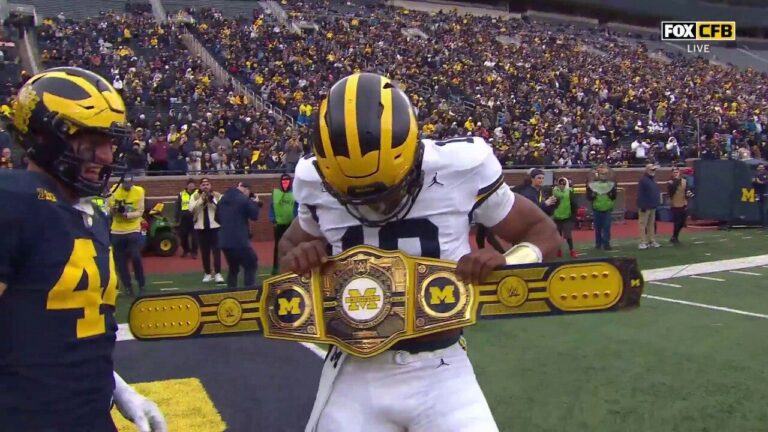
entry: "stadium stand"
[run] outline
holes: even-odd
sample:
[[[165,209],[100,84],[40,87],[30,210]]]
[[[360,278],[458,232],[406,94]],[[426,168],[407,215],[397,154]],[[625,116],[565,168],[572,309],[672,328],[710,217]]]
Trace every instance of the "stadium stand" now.
[[[713,46],[709,61],[640,34],[603,27],[596,31],[590,20],[567,21],[488,17],[384,7],[378,2],[249,2],[220,0],[183,2],[163,1],[170,22],[159,26],[145,9],[126,13],[123,2],[98,17],[81,19],[70,7],[62,22],[57,0],[39,7],[50,16],[37,31],[44,65],[73,64],[92,68],[122,85],[135,125],[143,130],[138,138],[141,156],[134,155],[134,168],[154,171],[224,173],[284,168],[290,141],[309,151],[309,123],[329,82],[353,71],[372,71],[387,74],[409,93],[417,109],[423,136],[437,139],[474,133],[490,140],[504,166],[589,166],[603,160],[617,167],[654,161],[668,164],[692,157],[724,157],[729,151],[738,156],[765,156],[768,76],[760,68],[768,65],[764,52]],[[226,71],[270,105],[255,104],[248,97],[235,96],[231,83],[219,84],[200,59],[191,55],[180,39],[188,29]],[[159,159],[170,157],[170,163],[153,164],[152,149],[160,146]],[[290,116],[291,121],[270,114],[271,106]],[[224,128],[224,140],[214,140]]]

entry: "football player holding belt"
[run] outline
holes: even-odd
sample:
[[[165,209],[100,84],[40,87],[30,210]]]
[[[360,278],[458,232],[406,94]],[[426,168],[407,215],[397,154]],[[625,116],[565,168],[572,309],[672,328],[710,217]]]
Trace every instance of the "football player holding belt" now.
[[[112,86],[103,78],[86,70],[66,67],[47,70],[31,78],[23,85],[14,101],[9,130],[26,150],[30,163],[27,171],[5,171],[0,174],[0,226],[4,231],[0,238],[0,429],[9,431],[44,432],[116,431],[110,412],[113,402],[122,414],[143,432],[166,430],[165,421],[157,406],[131,388],[112,369],[117,326],[114,316],[117,278],[110,248],[109,226],[102,212],[96,210],[87,197],[107,195],[108,181],[113,170],[113,148],[121,138],[128,135],[124,102]]]
[[[295,171],[294,193],[300,205],[298,217],[291,225],[279,244],[281,270],[305,274],[326,260],[327,253],[337,254],[356,245],[368,245],[390,250],[398,249],[410,255],[458,261],[456,275],[465,282],[476,282],[489,275],[493,268],[508,263],[537,262],[555,253],[560,241],[553,222],[533,203],[514,194],[504,182],[501,166],[490,147],[480,138],[464,137],[442,141],[419,140],[415,113],[406,95],[387,78],[367,72],[348,76],[335,84],[321,105],[315,122],[314,157],[302,158]],[[323,432],[450,431],[494,431],[498,430],[461,341],[461,330],[452,330],[400,342],[383,354],[370,358],[351,357],[332,346],[325,362],[315,402],[306,430]],[[516,245],[504,255],[491,248],[470,252],[469,231],[472,220],[490,228],[494,234]]]

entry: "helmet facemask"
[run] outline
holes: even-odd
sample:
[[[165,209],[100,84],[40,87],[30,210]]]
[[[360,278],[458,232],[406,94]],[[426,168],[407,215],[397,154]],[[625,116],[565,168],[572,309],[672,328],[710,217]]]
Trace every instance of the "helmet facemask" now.
[[[422,189],[424,175],[422,169],[422,164],[424,148],[422,143],[418,143],[413,167],[399,183],[388,188],[380,183],[357,189],[351,188],[345,193],[335,190],[324,178],[321,171],[315,161],[315,167],[321,178],[325,189],[341,204],[345,207],[349,214],[359,221],[363,225],[371,227],[380,227],[391,221],[405,218],[411,210]]]
[[[122,140],[131,133],[126,120],[124,102],[119,94],[103,77],[83,69],[72,67],[63,67],[46,70],[29,79],[22,87],[14,99],[9,130],[25,149],[30,160],[50,175],[75,192],[78,197],[109,196],[108,183],[113,172],[122,171],[120,154],[114,154],[112,163],[105,165],[98,161],[96,155],[101,153],[103,162],[105,140],[101,138],[84,147],[74,143],[84,134],[94,134],[109,138],[113,153],[121,147]],[[95,176],[95,169],[89,169],[88,164],[98,164],[100,172]],[[84,176],[84,168],[91,173]]]
[[[72,121],[64,119],[55,113],[50,113],[46,120],[51,122],[53,133],[37,133],[31,126],[28,140],[35,140],[35,143],[27,143],[27,153],[30,159],[55,178],[74,190],[79,197],[97,196],[108,198],[121,182],[126,170],[120,150],[122,142],[130,137],[130,129],[118,126],[114,126],[107,129],[101,128],[96,129],[84,127],[78,128]],[[83,165],[87,163],[96,163],[96,147],[91,147],[90,152],[76,151],[70,141],[72,137],[86,132],[91,132],[109,137],[113,140],[113,163],[108,165],[102,165],[97,182],[92,181],[82,175]],[[114,188],[109,188],[109,181],[113,174],[120,175]],[[77,130],[69,135],[69,130]]]

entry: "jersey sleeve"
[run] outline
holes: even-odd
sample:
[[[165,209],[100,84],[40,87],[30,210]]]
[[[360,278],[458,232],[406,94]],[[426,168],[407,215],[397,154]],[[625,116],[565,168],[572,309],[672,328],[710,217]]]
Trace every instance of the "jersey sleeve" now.
[[[305,204],[299,204],[298,215],[299,224],[304,231],[309,234],[316,237],[323,237],[322,234],[321,228],[318,221],[316,211],[316,207]]]
[[[324,192],[322,186],[322,182],[312,163],[312,159],[302,157],[296,167],[295,176],[293,184],[293,191],[298,207],[298,220],[301,227],[306,233],[316,237],[322,237],[322,233],[317,214],[317,207],[319,203],[319,198]]]
[[[514,196],[504,179],[501,165],[491,149],[487,147],[485,156],[478,166],[473,170],[472,178],[476,179],[477,189],[472,214],[473,221],[489,227],[496,225],[508,214],[514,204]]]

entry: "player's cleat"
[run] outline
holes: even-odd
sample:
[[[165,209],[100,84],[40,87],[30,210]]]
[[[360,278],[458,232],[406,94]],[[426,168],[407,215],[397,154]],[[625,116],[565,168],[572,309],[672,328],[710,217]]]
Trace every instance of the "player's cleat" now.
[[[225,281],[223,277],[220,273],[216,273],[214,278],[216,283],[224,283]]]
[[[570,257],[573,258],[577,258],[578,256],[577,252],[575,250],[571,250],[570,253]]]
[[[138,298],[132,305],[129,314],[130,329],[137,339],[144,340],[263,331],[267,337],[297,341],[335,344],[348,353],[362,357],[369,357],[382,352],[401,340],[471,325],[478,319],[567,314],[624,309],[639,306],[644,281],[634,259],[612,258],[504,266],[494,271],[480,285],[464,284],[455,277],[456,262],[409,256],[360,245],[332,258],[308,279],[291,273],[267,279],[262,288],[244,291],[210,291]]]
[[[213,276],[209,274],[206,274],[201,282],[206,283],[213,281]]]

